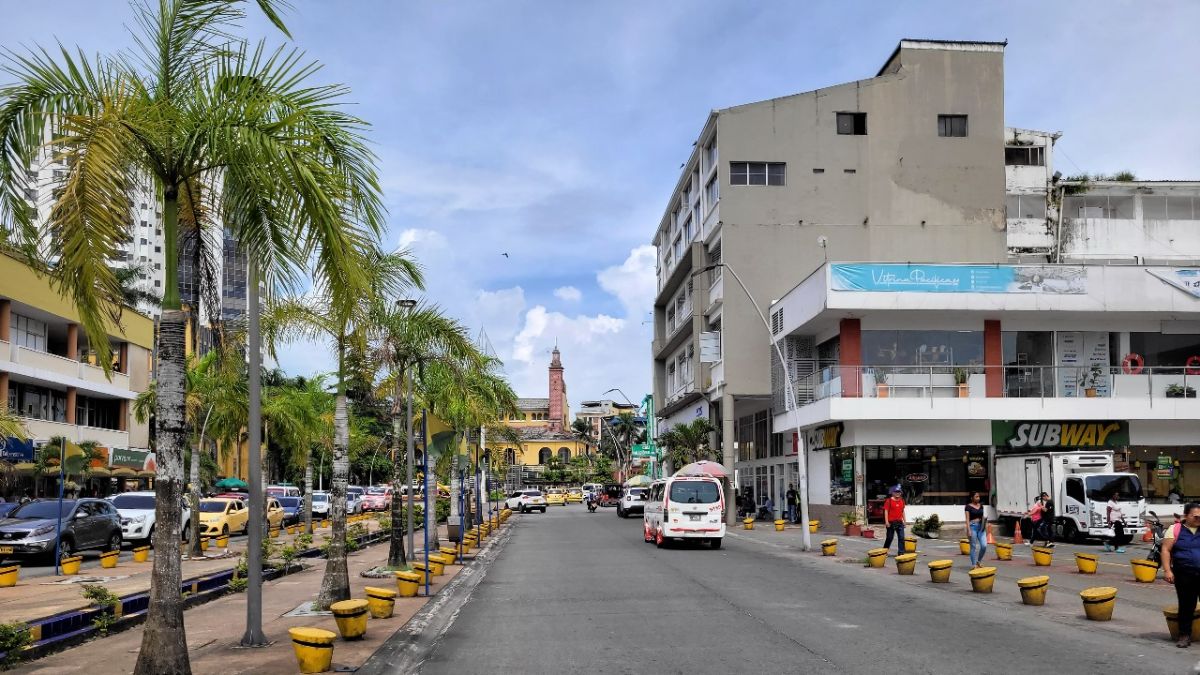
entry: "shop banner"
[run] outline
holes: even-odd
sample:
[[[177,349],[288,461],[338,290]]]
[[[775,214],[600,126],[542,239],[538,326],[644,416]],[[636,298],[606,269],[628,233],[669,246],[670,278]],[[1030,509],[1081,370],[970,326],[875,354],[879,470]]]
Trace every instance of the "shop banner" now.
[[[1193,297],[1200,298],[1200,269],[1190,268],[1169,268],[1167,269],[1147,269],[1147,272],[1168,284],[1185,292]]]
[[[1129,445],[1129,430],[1127,421],[992,421],[993,444],[1016,450],[1041,449],[1105,448],[1120,448]]]
[[[1157,457],[1156,466],[1155,477],[1161,479],[1172,479],[1174,476],[1174,465],[1171,456],[1161,455]]]
[[[832,424],[826,425],[805,431],[805,443],[807,450],[825,450],[841,447],[841,440],[844,429],[844,424],[840,422]]]
[[[846,458],[842,460],[841,466],[842,482],[845,483],[851,483],[854,478],[854,462],[853,458]]]
[[[0,460],[16,463],[17,462],[34,462],[34,446],[32,440],[22,440],[14,437],[0,438]]]
[[[156,460],[155,453],[123,448],[111,448],[111,466],[116,467],[124,467],[131,468],[142,471],[156,471]]]
[[[1087,274],[1084,266],[1014,265],[892,264],[863,264],[831,264],[831,290],[839,291],[952,293],[1059,294],[1087,294]]]

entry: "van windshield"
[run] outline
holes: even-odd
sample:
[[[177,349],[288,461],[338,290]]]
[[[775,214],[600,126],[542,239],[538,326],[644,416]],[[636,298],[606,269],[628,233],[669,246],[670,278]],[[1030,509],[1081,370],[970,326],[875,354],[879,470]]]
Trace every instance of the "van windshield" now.
[[[1117,501],[1140,501],[1143,497],[1142,487],[1137,477],[1130,475],[1122,475],[1116,476],[1110,475],[1108,476],[1086,476],[1085,481],[1088,498],[1094,501],[1106,502],[1115,494]]]
[[[705,481],[678,481],[672,483],[669,496],[670,502],[691,503],[713,503],[718,502],[720,498],[719,489],[716,483]]]

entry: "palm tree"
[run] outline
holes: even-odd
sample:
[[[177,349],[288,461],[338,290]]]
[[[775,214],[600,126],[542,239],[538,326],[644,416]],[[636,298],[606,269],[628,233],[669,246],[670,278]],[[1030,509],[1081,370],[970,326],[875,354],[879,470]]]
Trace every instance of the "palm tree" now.
[[[572,422],[571,428],[574,436],[585,444],[585,453],[590,459],[590,446],[594,443],[593,432],[593,427],[590,419],[578,418]]]
[[[331,437],[333,398],[326,390],[326,375],[319,375],[312,378],[297,377],[280,385],[268,388],[264,396],[263,417],[271,426],[276,439],[291,450],[289,460],[293,466],[302,468],[304,472],[304,514],[306,533],[312,534],[312,492],[313,474],[312,461],[313,451],[322,438]]]
[[[167,551],[179,538],[184,449],[187,444],[185,405],[185,312],[180,294],[179,263],[181,235],[210,228],[215,214],[253,261],[252,282],[292,284],[311,260],[317,280],[343,303],[360,296],[368,281],[353,261],[382,229],[382,206],[373,157],[362,138],[364,123],[336,108],[345,87],[312,85],[309,80],[317,68],[296,51],[249,45],[234,35],[245,15],[242,0],[145,0],[136,6],[135,53],[92,57],[64,48],[54,54],[44,49],[7,57],[4,69],[17,81],[0,91],[0,220],[12,220],[21,250],[35,250],[37,242],[49,242],[53,281],[76,305],[83,327],[105,370],[112,368],[107,325],[119,322],[119,284],[108,264],[128,235],[128,189],[147,177],[163,202],[164,284],[158,346],[156,546]],[[154,557],[151,596],[135,673],[141,675],[191,672],[184,631],[180,560],[177,556]],[[68,166],[46,222],[37,227],[22,195],[28,181],[25,170],[40,154],[47,131],[52,152]],[[284,0],[255,0],[270,22],[287,34],[277,10]]]
[[[706,459],[714,459],[709,444],[710,435],[716,430],[713,424],[706,418],[698,418],[690,422],[677,425],[659,436],[658,443],[666,449],[666,456],[671,468],[676,469],[690,463]]]
[[[24,439],[28,438],[28,433],[22,421],[14,414],[7,409],[7,401],[4,401],[0,407],[0,439],[5,439],[9,437]]]
[[[268,346],[295,339],[329,341],[337,359],[333,446],[333,474],[330,493],[331,538],[325,573],[316,606],[324,611],[330,604],[350,598],[350,593],[345,544],[346,518],[346,489],[349,472],[350,425],[347,392],[348,369],[347,360],[351,353],[365,353],[374,317],[370,310],[380,302],[393,300],[409,289],[423,287],[422,271],[405,251],[389,254],[373,249],[364,252],[356,265],[370,280],[360,298],[346,299],[333,294],[328,284],[318,284],[311,295],[304,299],[284,299],[270,304],[263,322]]]

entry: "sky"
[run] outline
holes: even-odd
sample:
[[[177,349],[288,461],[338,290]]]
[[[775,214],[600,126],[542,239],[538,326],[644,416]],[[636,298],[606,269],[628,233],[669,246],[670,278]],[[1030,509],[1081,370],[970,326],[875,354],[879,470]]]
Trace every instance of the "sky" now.
[[[758,0],[471,1],[295,0],[285,17],[295,45],[324,66],[313,81],[346,83],[353,112],[369,121],[389,216],[385,245],[408,248],[426,269],[426,298],[487,338],[520,396],[546,397],[550,350],[559,345],[572,407],[616,387],[635,400],[650,390],[655,254],[649,244],[683,164],[710,110],[872,77],[902,38],[1006,41],[1006,125],[1064,133],[1056,149],[1056,167],[1064,173],[1129,171],[1148,179],[1200,179],[1200,92],[1194,70],[1200,59],[1200,2],[837,2]],[[131,14],[122,0],[0,0],[0,44],[9,49],[60,42],[94,52],[126,48]],[[294,344],[280,352],[280,366],[297,375],[332,370],[327,350]],[[245,35],[276,45],[286,40],[250,8]]]

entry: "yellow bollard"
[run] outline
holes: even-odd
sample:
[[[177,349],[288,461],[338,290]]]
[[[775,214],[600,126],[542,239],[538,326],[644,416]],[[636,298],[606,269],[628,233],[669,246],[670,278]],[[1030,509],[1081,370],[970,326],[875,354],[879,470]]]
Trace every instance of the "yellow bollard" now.
[[[203,551],[207,551],[210,545],[210,536],[202,536],[200,540],[200,549],[203,553]]]
[[[1085,613],[1087,619],[1094,621],[1107,621],[1111,620],[1116,601],[1117,589],[1112,587],[1097,587],[1086,589],[1080,593]]]
[[[1141,583],[1153,583],[1157,577],[1159,567],[1158,563],[1145,559],[1132,559],[1130,560],[1135,580]]]
[[[150,546],[143,546],[132,549],[133,562],[147,562],[150,550]]]
[[[300,673],[322,673],[330,670],[332,662],[334,643],[337,637],[335,633],[324,629],[304,627],[296,627],[289,630]]]
[[[269,529],[269,537],[272,539],[278,538],[281,531],[277,528],[273,527]]]
[[[754,518],[748,517],[743,519],[743,526],[745,530],[754,530]]]
[[[63,575],[74,575],[78,574],[83,556],[72,556],[74,557],[63,558],[60,563],[61,571]]]
[[[1032,554],[1035,566],[1051,566],[1054,550],[1052,548],[1033,546],[1032,549]]]
[[[1022,597],[1023,604],[1034,606],[1040,606],[1044,604],[1046,594],[1049,582],[1049,577],[1045,575],[1022,578],[1017,581]]]
[[[351,599],[330,604],[330,609],[343,639],[348,640],[361,639],[365,634],[367,622],[368,601],[360,599]]]
[[[442,554],[450,557],[454,561],[459,562],[462,560],[457,546],[440,546],[438,551]]]
[[[412,597],[416,596],[419,586],[423,581],[423,575],[416,572],[402,571],[398,571],[394,573],[397,580],[398,593],[400,597]]]
[[[888,549],[882,548],[875,548],[867,551],[869,566],[875,568],[882,568],[885,564],[888,552]]]
[[[991,593],[993,588],[997,568],[993,567],[980,567],[969,571],[969,576],[971,580],[973,592],[980,593]]]
[[[970,555],[970,539],[959,539],[959,549],[961,555]]]
[[[1098,556],[1094,554],[1076,553],[1075,558],[1077,564],[1078,572],[1082,574],[1095,574],[1098,566]]]
[[[953,561],[949,559],[930,561],[928,564],[932,583],[947,583],[949,582]]]
[[[215,545],[219,548],[224,549],[228,548],[229,542],[229,535],[218,535],[215,540]]]
[[[775,531],[781,532],[785,530],[786,521],[782,519],[778,519],[774,521],[774,525]]]
[[[0,587],[11,587],[17,584],[19,576],[20,566],[18,565],[12,565],[0,568]]]
[[[917,553],[917,541],[915,537],[905,537],[904,548],[905,546],[905,553]]]
[[[895,561],[897,566],[897,573],[901,575],[912,575],[914,574],[917,557],[916,553],[906,553],[895,557]]]
[[[296,526],[294,525],[288,525],[286,528],[286,533],[289,535],[294,535],[296,532]]]
[[[431,558],[429,561],[427,566],[425,561],[416,561],[412,563],[412,567],[417,571],[426,573],[429,577],[436,576],[440,576],[444,574],[444,566]]]
[[[1172,640],[1177,640],[1179,636],[1178,615],[1178,611],[1177,606],[1167,606],[1162,609],[1167,625],[1170,636]],[[1194,621],[1191,633],[1193,641],[1200,641],[1200,621]]]
[[[368,607],[370,614],[373,618],[382,619],[389,618],[393,615],[395,599],[398,591],[385,588],[375,587],[368,586],[364,589],[367,597]]]
[[[822,554],[824,556],[835,556],[838,540],[836,539],[828,539],[821,542]]]
[[[100,557],[101,567],[108,569],[115,568],[117,565],[120,552],[119,550],[115,551],[110,551],[101,553]]]
[[[997,556],[997,559],[1003,561],[1012,561],[1012,555],[1013,545],[1008,543],[1002,543],[998,542],[993,545]]]
[[[446,567],[455,564],[455,556],[451,554],[440,553],[431,553],[429,556],[430,561],[438,563]]]
[[[818,532],[820,524],[820,520],[810,520],[808,524],[809,528],[809,532],[814,534]]]

